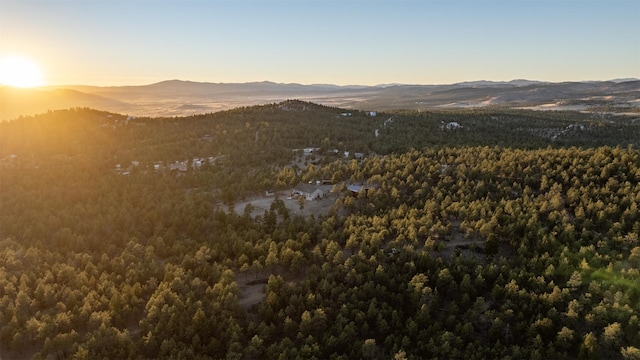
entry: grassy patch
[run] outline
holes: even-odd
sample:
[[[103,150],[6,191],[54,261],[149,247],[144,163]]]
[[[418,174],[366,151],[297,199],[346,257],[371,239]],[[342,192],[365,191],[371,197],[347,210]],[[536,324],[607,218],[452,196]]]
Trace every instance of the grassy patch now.
[[[636,275],[633,279],[618,272],[610,272],[604,269],[599,269],[591,273],[589,277],[592,281],[599,281],[606,285],[610,286],[612,285],[620,290],[628,293],[633,302],[637,305],[640,301],[640,280]]]

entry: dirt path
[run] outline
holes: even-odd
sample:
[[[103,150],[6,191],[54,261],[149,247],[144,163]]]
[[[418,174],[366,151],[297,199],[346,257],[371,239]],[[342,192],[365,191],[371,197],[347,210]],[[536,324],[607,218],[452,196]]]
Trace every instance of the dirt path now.
[[[273,269],[264,269],[257,274],[250,272],[243,274],[236,273],[236,280],[239,290],[239,304],[247,310],[260,303],[266,298],[266,286],[271,275],[281,276],[285,282],[289,283],[302,281],[306,276],[306,269],[298,273],[293,273],[287,270],[282,266],[277,266]]]

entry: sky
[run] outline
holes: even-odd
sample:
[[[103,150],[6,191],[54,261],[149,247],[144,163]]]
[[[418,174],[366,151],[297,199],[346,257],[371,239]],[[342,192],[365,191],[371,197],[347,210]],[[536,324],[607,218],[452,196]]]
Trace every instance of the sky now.
[[[0,58],[15,54],[31,59],[40,66],[46,83],[52,85],[143,85],[171,79],[222,83],[264,81],[283,83],[355,85],[402,84],[444,84],[480,80],[507,81],[515,79],[555,81],[605,80],[640,76],[640,0],[248,0],[0,0]]]

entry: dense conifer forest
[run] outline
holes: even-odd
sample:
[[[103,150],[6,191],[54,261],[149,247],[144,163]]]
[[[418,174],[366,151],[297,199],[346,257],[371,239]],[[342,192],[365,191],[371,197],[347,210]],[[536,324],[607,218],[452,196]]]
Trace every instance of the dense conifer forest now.
[[[327,107],[298,100],[183,118],[136,118],[88,109],[69,109],[0,123],[0,359],[150,359],[154,358],[193,359],[603,359],[640,359],[640,118],[606,113],[548,112],[492,108],[371,113]],[[330,180],[336,199],[327,212],[311,214],[285,207],[286,195],[297,183]],[[256,215],[250,207],[235,208],[243,201],[266,193],[275,192],[269,208]],[[350,191],[349,184],[361,184],[359,192]],[[246,300],[252,288],[256,301]],[[300,211],[311,203],[300,200]]]

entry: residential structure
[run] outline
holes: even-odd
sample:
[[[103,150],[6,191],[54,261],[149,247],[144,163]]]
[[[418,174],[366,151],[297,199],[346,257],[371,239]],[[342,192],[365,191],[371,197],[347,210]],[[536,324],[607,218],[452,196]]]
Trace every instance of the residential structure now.
[[[351,192],[353,194],[357,194],[361,192],[365,192],[365,193],[369,190],[379,187],[374,184],[370,184],[361,182],[362,183],[356,183],[348,184],[347,186],[347,190]]]
[[[307,200],[311,200],[321,198],[327,195],[331,191],[332,187],[331,185],[323,185],[320,181],[312,183],[300,183],[294,187],[293,191],[293,195],[303,196]]]

